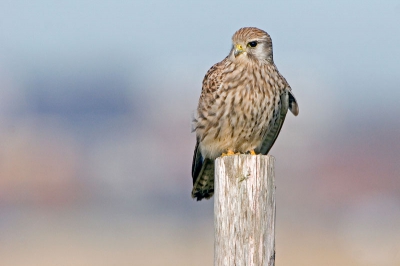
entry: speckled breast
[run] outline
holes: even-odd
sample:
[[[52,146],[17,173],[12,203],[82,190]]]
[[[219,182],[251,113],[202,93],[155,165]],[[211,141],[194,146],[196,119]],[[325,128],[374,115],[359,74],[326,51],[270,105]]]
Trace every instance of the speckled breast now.
[[[236,66],[226,69],[227,73],[224,80],[219,89],[214,92],[214,97],[210,102],[206,114],[203,115],[205,119],[198,119],[198,129],[195,130],[200,141],[200,149],[203,156],[210,158],[215,158],[228,150],[244,153],[260,146],[268,130],[273,127],[280,110],[280,88],[284,87],[276,73],[273,69],[268,69],[269,66],[257,67],[252,70],[244,65],[242,66]]]

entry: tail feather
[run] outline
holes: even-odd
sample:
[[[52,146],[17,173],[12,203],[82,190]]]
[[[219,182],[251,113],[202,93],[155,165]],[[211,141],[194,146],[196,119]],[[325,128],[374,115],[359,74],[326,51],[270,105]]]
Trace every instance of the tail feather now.
[[[199,147],[199,141],[197,141],[194,152],[192,167],[193,188],[192,193],[192,198],[196,198],[199,201],[204,198],[208,199],[211,198],[214,192],[214,160],[208,159],[209,158],[204,159],[201,154]]]
[[[212,197],[214,193],[214,160],[212,160],[207,158],[203,161],[201,169],[198,175],[199,176],[193,177],[194,183],[192,193],[192,198],[196,198],[198,202],[204,198],[208,199]]]

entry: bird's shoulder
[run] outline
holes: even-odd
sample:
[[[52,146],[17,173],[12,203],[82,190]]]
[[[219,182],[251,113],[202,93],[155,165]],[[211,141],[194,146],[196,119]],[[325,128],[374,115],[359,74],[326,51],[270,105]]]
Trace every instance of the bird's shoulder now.
[[[286,94],[288,94],[288,107],[291,112],[296,116],[297,116],[299,112],[299,107],[296,98],[295,98],[291,87],[285,78],[280,74],[275,65],[274,64],[274,69],[278,75],[279,77],[280,82],[279,86],[281,89],[281,95]]]
[[[225,59],[213,65],[207,72],[203,80],[202,88],[202,92],[203,94],[207,94],[212,93],[218,89],[222,83],[226,74],[226,72],[224,71],[229,63],[228,58],[225,58]]]

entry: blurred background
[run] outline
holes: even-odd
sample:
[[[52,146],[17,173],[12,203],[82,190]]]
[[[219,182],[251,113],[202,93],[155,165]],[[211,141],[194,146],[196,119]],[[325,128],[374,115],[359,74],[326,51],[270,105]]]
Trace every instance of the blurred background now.
[[[196,107],[204,75],[209,68],[228,54],[233,33],[242,26],[254,26],[264,29],[273,37],[275,63],[291,85],[300,107],[300,114],[296,118],[289,113],[279,138],[271,152],[276,158],[277,211],[276,265],[310,265],[385,266],[400,265],[400,47],[400,1],[394,1],[197,1],[46,1],[3,1],[0,6],[0,265],[213,265],[213,200],[197,202],[191,199],[191,161],[196,136],[191,133],[191,117]]]

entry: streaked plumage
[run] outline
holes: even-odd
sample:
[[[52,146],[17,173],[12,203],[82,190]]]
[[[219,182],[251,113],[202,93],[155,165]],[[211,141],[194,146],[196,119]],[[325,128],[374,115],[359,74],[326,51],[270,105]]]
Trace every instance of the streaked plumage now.
[[[214,193],[214,160],[222,154],[231,151],[245,153],[253,150],[257,153],[267,154],[276,140],[285,118],[288,108],[296,116],[299,110],[297,103],[286,80],[278,71],[273,61],[272,40],[266,32],[256,28],[251,27],[239,29],[232,37],[233,46],[229,54],[225,59],[211,67],[205,76],[194,123],[197,141],[194,153],[192,168],[193,186],[192,197],[200,200],[204,198],[209,199]]]

